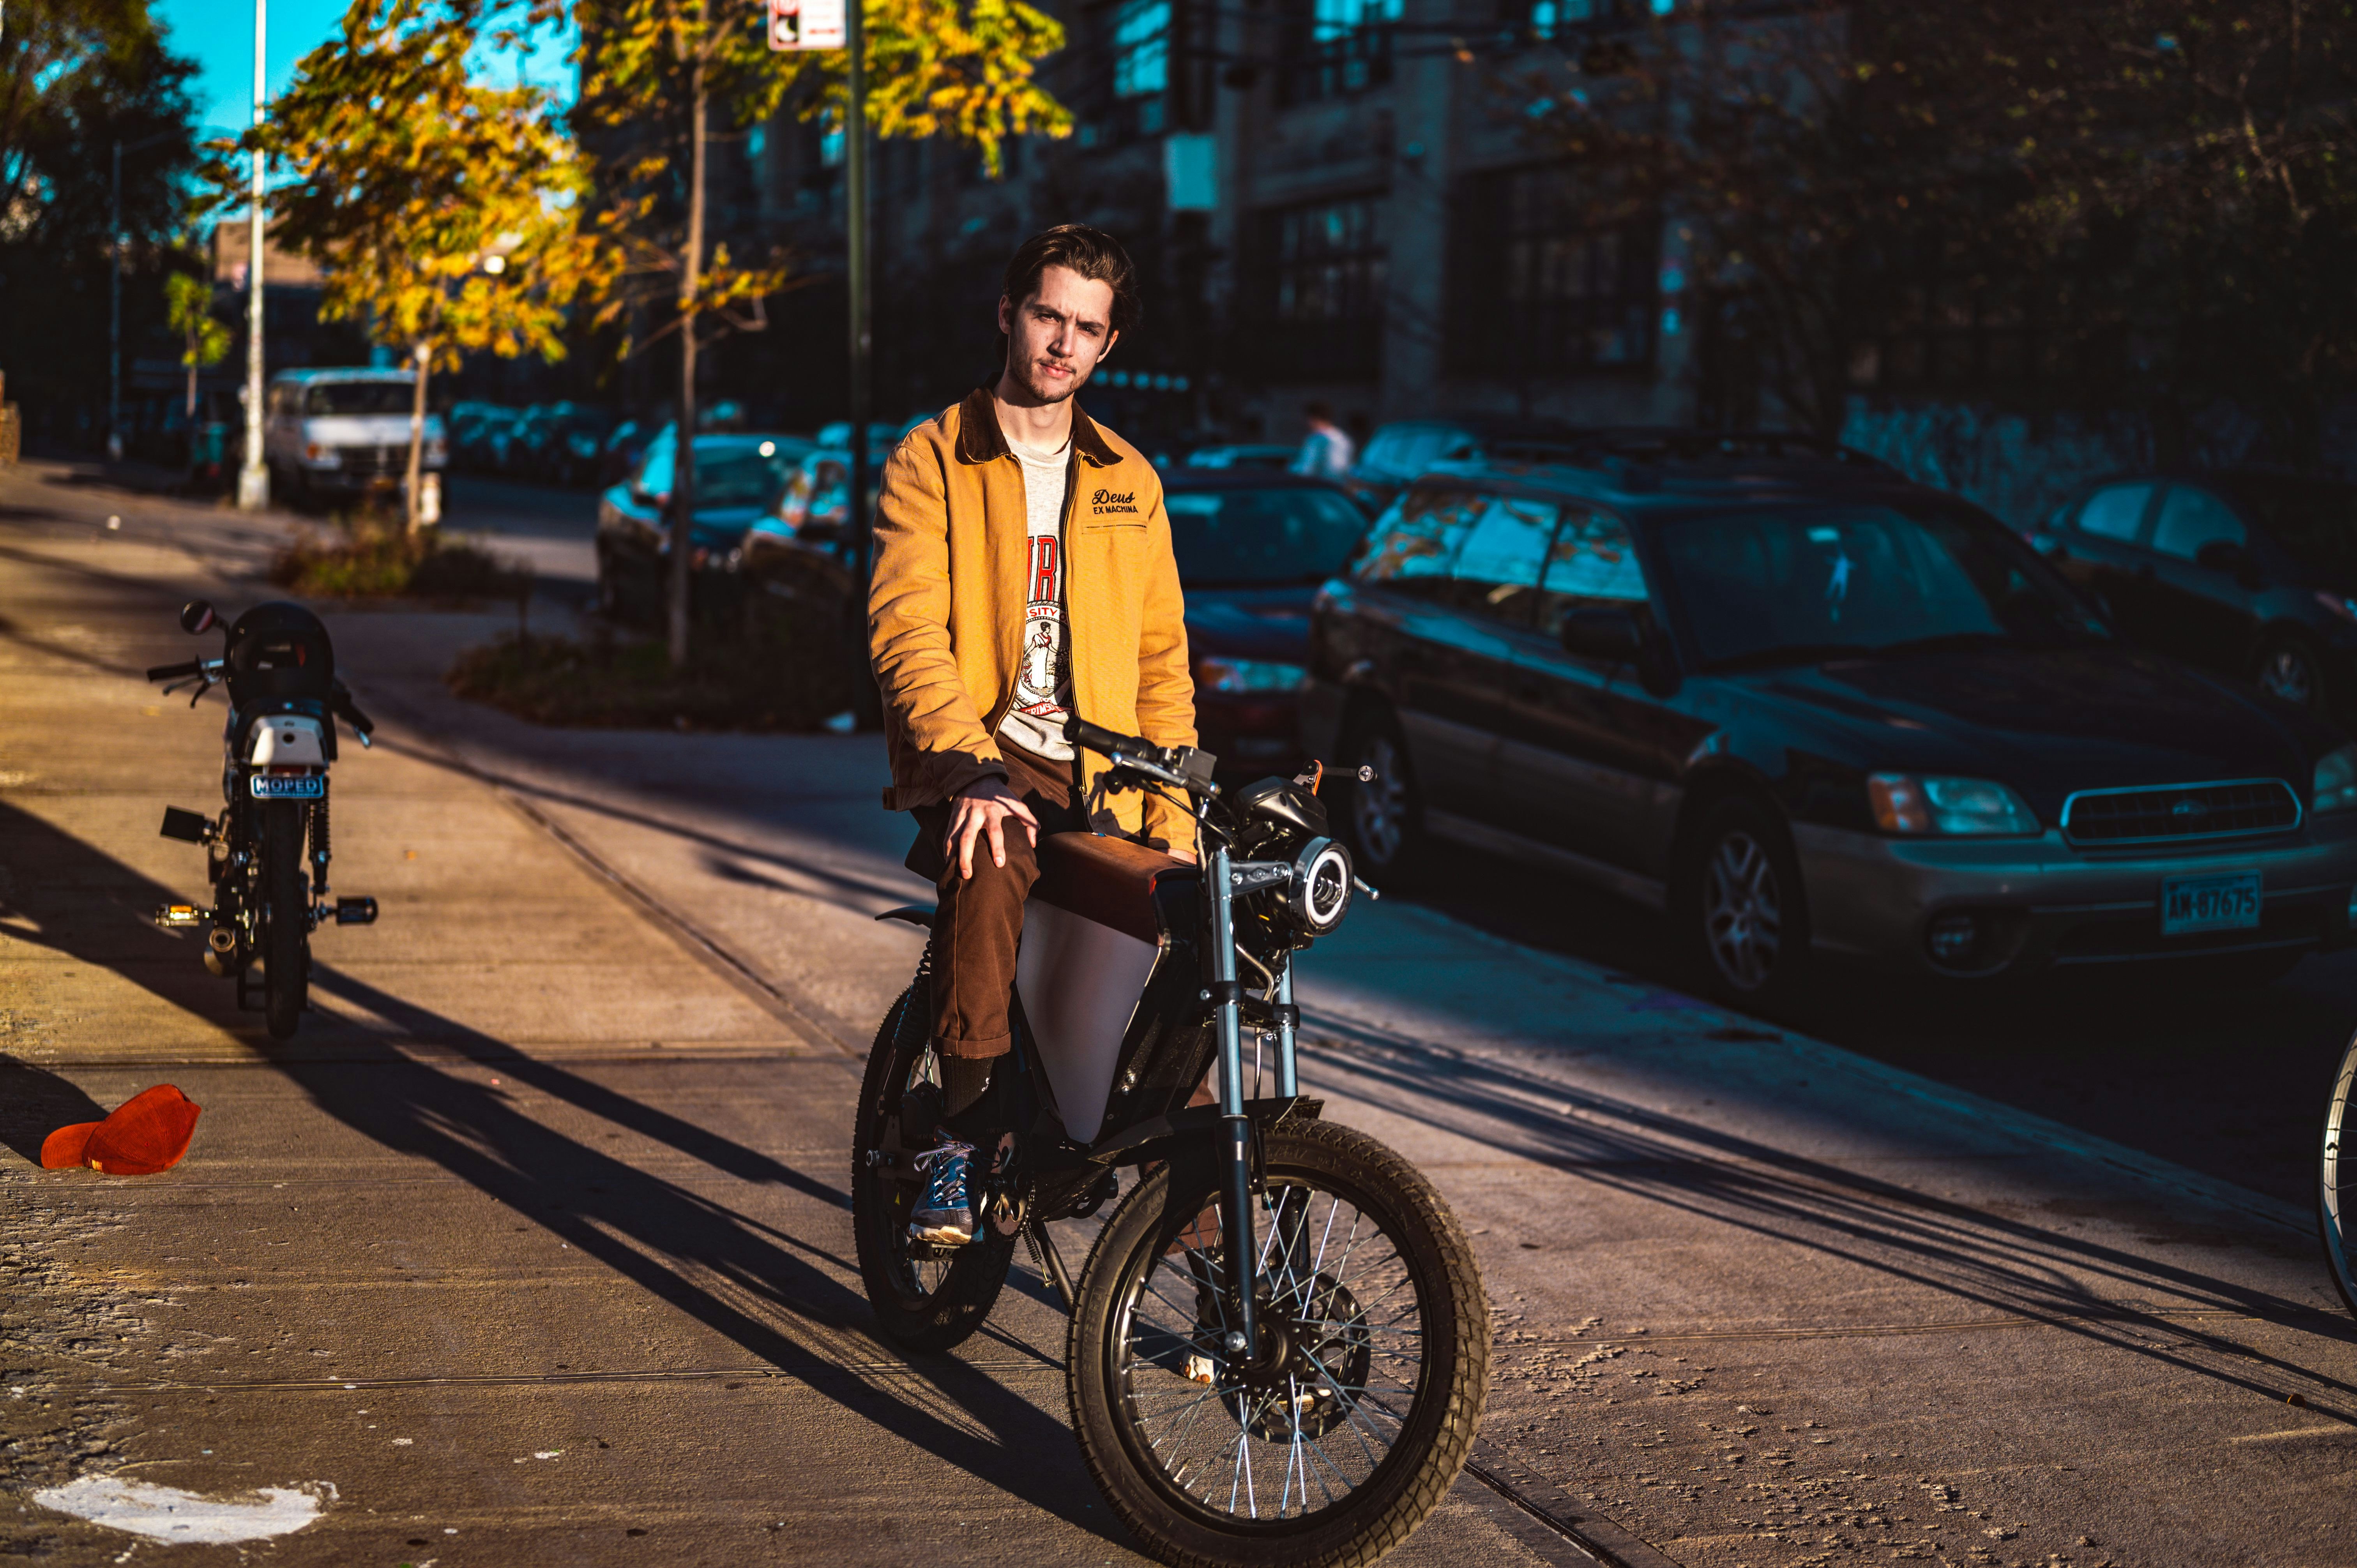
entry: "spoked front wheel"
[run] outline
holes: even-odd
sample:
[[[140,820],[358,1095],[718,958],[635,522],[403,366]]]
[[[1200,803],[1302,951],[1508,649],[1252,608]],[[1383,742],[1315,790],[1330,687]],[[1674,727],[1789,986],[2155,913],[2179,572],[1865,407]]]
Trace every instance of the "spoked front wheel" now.
[[[929,1045],[925,982],[923,972],[904,993],[880,1025],[863,1079],[854,1132],[852,1185],[856,1250],[864,1282],[883,1337],[908,1351],[940,1351],[962,1342],[982,1326],[1005,1284],[1015,1240],[986,1220],[978,1226],[974,1240],[955,1249],[913,1240],[907,1231],[922,1184],[899,1165],[908,1152],[931,1147],[932,1128],[902,1125],[910,1114],[939,1116],[939,1066]]]
[[[1092,1473],[1112,1506],[1158,1561],[1197,1568],[1366,1564],[1399,1545],[1437,1506],[1465,1464],[1483,1403],[1490,1342],[1488,1307],[1468,1240],[1429,1184],[1399,1155],[1351,1128],[1308,1121],[1266,1131],[1265,1185],[1253,1203],[1263,1353],[1249,1363],[1230,1349],[1233,1294],[1224,1289],[1214,1164],[1166,1165],[1142,1180],[1109,1221],[1085,1272],[1068,1345],[1068,1388],[1074,1427]]]
[[[2339,1066],[2331,1089],[2324,1133],[2319,1199],[2319,1232],[2330,1271],[2345,1304],[2357,1314],[2357,1257],[2352,1257],[2357,1241],[2351,1233],[2357,1225],[2357,1148],[2351,1142],[2357,1133],[2357,1037],[2352,1037]]]

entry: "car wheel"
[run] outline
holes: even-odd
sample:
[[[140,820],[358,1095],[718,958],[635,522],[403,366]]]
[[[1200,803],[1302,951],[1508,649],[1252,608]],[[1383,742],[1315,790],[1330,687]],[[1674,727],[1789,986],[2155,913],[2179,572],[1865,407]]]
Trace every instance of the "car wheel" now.
[[[1698,959],[1706,985],[1720,996],[1748,1005],[1783,1001],[1796,991],[1809,954],[1809,928],[1798,865],[1786,829],[1776,812],[1763,804],[1738,796],[1717,804],[1704,819],[1684,858],[1677,901],[1679,919]]]
[[[2296,639],[2286,638],[2268,643],[2258,659],[2253,679],[2263,690],[2291,704],[2312,712],[2324,708],[2324,682],[2321,668],[2309,647]]]
[[[1348,786],[1341,822],[1359,869],[1375,881],[1395,886],[1420,867],[1425,846],[1422,805],[1399,729],[1389,715],[1379,712],[1362,715],[1351,725],[1342,748]]]

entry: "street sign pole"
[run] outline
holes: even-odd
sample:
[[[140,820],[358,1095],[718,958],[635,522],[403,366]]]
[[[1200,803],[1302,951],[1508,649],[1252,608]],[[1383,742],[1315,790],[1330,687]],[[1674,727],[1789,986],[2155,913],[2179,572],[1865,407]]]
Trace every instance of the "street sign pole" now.
[[[268,475],[264,457],[264,261],[265,242],[264,197],[265,158],[258,147],[252,156],[249,223],[247,367],[243,458],[238,478],[237,502],[240,510],[258,510],[266,508],[269,499]],[[266,99],[265,35],[266,0],[254,0],[253,124],[258,130],[264,123]]]
[[[860,0],[845,0],[848,59],[848,112],[845,131],[845,197],[851,451],[848,504],[855,523],[856,575],[862,589],[858,609],[863,618],[872,552],[870,548],[871,519],[866,502],[869,467],[868,428],[871,413],[870,364],[872,332],[868,283],[868,208],[863,5]]]

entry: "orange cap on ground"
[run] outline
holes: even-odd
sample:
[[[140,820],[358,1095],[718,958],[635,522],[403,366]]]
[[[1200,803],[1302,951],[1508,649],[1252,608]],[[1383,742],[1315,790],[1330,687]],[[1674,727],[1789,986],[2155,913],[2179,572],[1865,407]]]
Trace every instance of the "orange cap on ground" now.
[[[187,1152],[201,1108],[188,1100],[177,1087],[167,1084],[148,1089],[123,1104],[102,1122],[71,1124],[54,1131],[44,1142],[40,1157],[44,1168],[67,1168],[85,1165],[106,1174],[129,1175],[156,1174],[176,1165]]]

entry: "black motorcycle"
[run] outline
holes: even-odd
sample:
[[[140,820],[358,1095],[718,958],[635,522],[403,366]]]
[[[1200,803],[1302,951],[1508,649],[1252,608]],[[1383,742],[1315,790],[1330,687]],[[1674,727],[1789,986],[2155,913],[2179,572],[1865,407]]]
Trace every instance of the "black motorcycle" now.
[[[193,683],[192,708],[215,683],[226,683],[229,700],[222,784],[225,805],[217,816],[167,807],[161,829],[163,836],[206,846],[214,907],[167,904],[154,917],[166,929],[207,928],[206,968],[235,982],[239,1007],[264,1011],[273,1038],[291,1037],[307,1002],[310,932],[324,919],[345,925],[374,923],[378,907],[372,897],[343,897],[328,906],[330,847],[328,768],[337,757],[336,719],[341,717],[367,747],[373,726],[335,674],[333,649],[323,624],[309,611],[290,602],[258,605],[224,627],[210,604],[194,600],[181,610],[180,624],[192,636],[219,628],[224,639],[221,657],[150,668],[147,679],[165,682],[167,694]],[[249,972],[257,958],[263,973],[257,986]]]
[[[909,1350],[942,1350],[977,1330],[1001,1292],[1018,1235],[1071,1313],[1066,1362],[1071,1416],[1089,1468],[1113,1509],[1160,1561],[1189,1564],[1353,1564],[1372,1562],[1403,1541],[1436,1507],[1465,1464],[1483,1402],[1491,1339],[1487,1304],[1468,1240],[1435,1189],[1405,1158],[1363,1133],[1321,1120],[1322,1103],[1297,1092],[1292,957],[1340,924],[1357,886],[1347,850],[1329,837],[1316,778],[1264,780],[1223,799],[1206,752],[1159,746],[1074,720],[1071,740],[1111,759],[1107,788],[1151,789],[1187,807],[1200,826],[1200,869],[1118,839],[1072,833],[1045,839],[1018,956],[1013,1048],[982,1104],[972,1189],[981,1215],[973,1241],[949,1247],[909,1234],[944,1101],[929,1026],[931,951],[881,1026],[866,1066],[854,1133],[853,1192],[858,1260],[884,1337]],[[1121,1166],[1139,1175],[1103,1227],[1075,1287],[1045,1222],[1092,1215],[1115,1193]],[[931,928],[934,909],[917,905],[884,916]],[[1215,1064],[1217,1103],[1188,1102]],[[1263,1044],[1272,1044],[1273,1093],[1261,1098]]]

